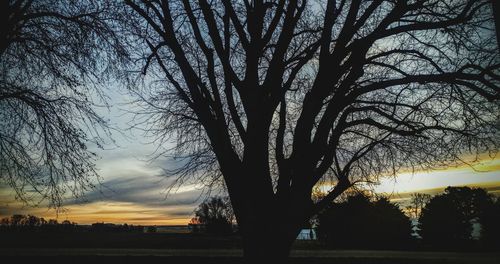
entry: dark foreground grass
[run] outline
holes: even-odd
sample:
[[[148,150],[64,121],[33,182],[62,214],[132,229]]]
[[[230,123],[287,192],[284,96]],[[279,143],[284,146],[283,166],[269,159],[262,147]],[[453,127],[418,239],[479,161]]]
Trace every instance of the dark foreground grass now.
[[[186,263],[207,264],[243,263],[241,245],[241,239],[237,236],[226,236],[218,237],[199,234],[141,233],[102,233],[82,232],[78,233],[22,232],[5,233],[0,234],[0,263],[22,263],[26,262],[39,263],[63,263],[68,264],[83,263],[131,263],[138,264],[161,263]],[[326,250],[318,241],[296,241],[289,263],[320,264],[326,263],[343,264],[419,264],[428,263],[461,264],[500,264],[500,252],[448,252],[376,250]],[[15,260],[8,262],[2,260],[9,258]]]
[[[222,263],[243,263],[241,249],[111,249],[87,248],[83,249],[71,248],[60,249],[52,248],[11,248],[9,249],[0,249],[0,254],[3,258],[12,258],[18,261],[27,262],[56,263],[70,263],[83,261],[87,263],[123,263],[124,261],[132,263],[195,263],[199,264]],[[500,253],[444,252],[387,251],[359,250],[294,250],[288,263],[321,264],[326,263],[349,264],[394,264],[398,263],[419,264],[428,263],[463,264],[500,264]]]
[[[226,249],[231,248],[241,248],[241,238],[237,236],[212,236],[204,234],[178,233],[144,233],[122,232],[53,232],[0,232],[0,248],[105,248],[137,248],[160,249],[195,249],[218,248]]]
[[[33,262],[50,263],[90,263],[94,264],[99,263],[145,263],[149,264],[156,263],[168,264],[172,263],[191,264],[245,264],[241,257],[154,257],[150,257],[125,256],[117,257],[87,256],[83,257],[78,257],[16,257],[13,261],[23,263]],[[331,258],[293,257],[289,259],[288,263],[293,264],[425,264],[434,263],[439,264],[480,263],[499,263],[497,262],[475,262],[453,261],[440,259],[426,260],[402,259],[376,259],[354,258]]]

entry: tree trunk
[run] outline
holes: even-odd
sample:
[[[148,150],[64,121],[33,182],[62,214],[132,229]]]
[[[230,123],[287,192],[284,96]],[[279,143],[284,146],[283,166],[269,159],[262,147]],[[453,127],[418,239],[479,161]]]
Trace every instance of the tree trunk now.
[[[244,255],[245,263],[264,263],[268,263],[268,261],[272,261],[276,263],[287,263],[293,241],[278,238],[273,235],[269,236],[269,235],[260,233],[254,236],[244,237]]]
[[[291,247],[296,238],[296,237],[300,230],[284,229],[279,222],[277,224],[273,224],[262,226],[255,225],[243,234],[243,246],[245,263],[268,263],[272,261],[276,263],[287,263],[289,255],[290,255]]]

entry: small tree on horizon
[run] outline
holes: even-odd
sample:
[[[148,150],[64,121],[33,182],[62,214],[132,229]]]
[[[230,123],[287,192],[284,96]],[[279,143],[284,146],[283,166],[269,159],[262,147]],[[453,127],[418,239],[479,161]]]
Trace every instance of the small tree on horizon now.
[[[422,193],[412,193],[411,196],[410,201],[410,205],[407,206],[406,209],[410,217],[414,219],[418,219],[423,209],[431,199],[432,197],[431,195]]]
[[[224,235],[231,234],[233,225],[234,216],[229,199],[221,197],[212,197],[207,200],[201,203],[195,212],[196,221],[203,225],[206,232],[212,234]]]

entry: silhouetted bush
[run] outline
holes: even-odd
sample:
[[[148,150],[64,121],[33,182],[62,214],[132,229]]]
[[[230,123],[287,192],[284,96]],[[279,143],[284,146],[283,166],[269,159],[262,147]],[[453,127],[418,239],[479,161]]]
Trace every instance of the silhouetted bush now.
[[[318,236],[328,247],[337,248],[400,248],[409,247],[411,240],[411,224],[409,218],[400,210],[398,206],[392,203],[386,198],[381,198],[371,201],[370,198],[362,194],[349,197],[345,202],[333,204],[318,216]]]

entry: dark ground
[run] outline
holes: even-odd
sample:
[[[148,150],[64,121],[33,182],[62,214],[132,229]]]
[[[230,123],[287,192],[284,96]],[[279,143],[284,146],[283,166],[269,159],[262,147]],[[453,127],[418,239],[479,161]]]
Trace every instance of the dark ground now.
[[[88,232],[76,233],[20,232],[2,233],[0,235],[0,259],[13,258],[18,262],[51,263],[69,263],[73,262],[100,263],[121,263],[125,262],[144,263],[197,263],[201,264],[222,263],[242,263],[241,239],[235,236],[223,237],[217,237],[198,234],[134,233],[94,233]],[[317,241],[296,241],[290,263],[319,264],[327,263],[348,264],[385,264],[406,263],[410,264],[431,263],[441,263],[500,264],[500,252],[439,252],[417,251],[365,250],[325,250]]]

